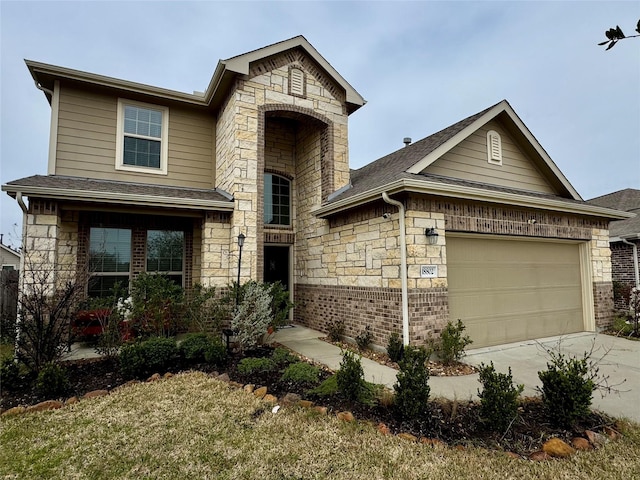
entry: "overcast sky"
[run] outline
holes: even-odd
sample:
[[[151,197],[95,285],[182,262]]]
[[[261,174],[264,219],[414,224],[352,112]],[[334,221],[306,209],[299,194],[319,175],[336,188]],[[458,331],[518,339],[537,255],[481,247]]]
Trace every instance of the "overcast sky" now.
[[[49,136],[50,108],[43,93],[35,88],[23,58],[186,92],[205,90],[219,59],[224,59],[302,34],[369,103],[349,117],[350,167],[358,168],[403,146],[402,137],[420,139],[506,98],[578,192],[586,199],[626,188],[640,188],[640,38],[623,41],[607,52],[596,44],[605,39],[604,31],[617,24],[630,36],[640,18],[640,1],[592,1],[356,2],[0,2],[0,127],[1,183],[36,174],[46,174]],[[17,203],[2,192],[0,232],[5,234],[4,244],[19,245],[22,215]]]

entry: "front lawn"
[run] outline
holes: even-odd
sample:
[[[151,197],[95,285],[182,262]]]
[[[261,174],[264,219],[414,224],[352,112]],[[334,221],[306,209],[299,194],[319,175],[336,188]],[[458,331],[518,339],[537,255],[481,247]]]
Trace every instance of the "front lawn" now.
[[[423,478],[436,479],[528,478],[537,479],[627,479],[640,477],[640,425],[630,424],[621,439],[592,452],[580,452],[569,459],[538,462],[513,459],[500,452],[469,448],[461,451],[446,447],[431,447],[380,434],[373,425],[344,423],[333,416],[324,416],[314,411],[290,407],[273,414],[269,405],[244,392],[201,373],[187,373],[165,380],[119,388],[106,397],[83,401],[59,410],[5,417],[0,420],[0,476],[4,478],[89,478],[93,479],[124,478],[184,479],[188,478],[331,479]]]

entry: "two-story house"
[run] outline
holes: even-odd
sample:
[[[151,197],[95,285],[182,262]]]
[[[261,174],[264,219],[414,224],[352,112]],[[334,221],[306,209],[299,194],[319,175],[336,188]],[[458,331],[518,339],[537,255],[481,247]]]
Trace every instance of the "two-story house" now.
[[[126,282],[143,271],[164,272],[186,287],[197,283],[225,287],[238,276],[238,236],[245,236],[239,275],[242,283],[250,279],[284,282],[295,302],[294,321],[323,330],[331,320],[345,320],[348,335],[354,336],[369,324],[376,343],[384,345],[391,331],[401,333],[410,343],[422,343],[430,334],[438,334],[449,319],[462,319],[477,346],[597,329],[612,321],[612,293],[608,220],[626,218],[627,214],[585,203],[505,100],[355,171],[349,170],[348,117],[365,104],[363,97],[301,36],[219,62],[206,92],[189,94],[30,61],[26,63],[37,85],[51,104],[51,133],[47,175],[37,175],[9,182],[1,187],[25,209],[25,252],[37,253],[60,269],[81,269],[93,252],[107,253],[91,266],[88,295],[102,295],[117,280]]]

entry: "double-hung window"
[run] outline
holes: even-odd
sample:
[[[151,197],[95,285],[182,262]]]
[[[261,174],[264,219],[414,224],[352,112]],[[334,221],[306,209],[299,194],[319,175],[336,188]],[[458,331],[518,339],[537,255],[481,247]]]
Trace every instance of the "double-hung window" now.
[[[168,140],[168,108],[119,99],[118,104],[118,112],[116,158],[116,169],[148,173],[167,174]]]
[[[184,270],[184,256],[185,244],[183,231],[159,230],[147,230],[146,259],[146,271],[149,273],[161,273],[166,275],[174,282],[178,285],[183,286]]]
[[[278,175],[268,173],[264,175],[264,223],[270,225],[282,225],[287,226],[291,225],[291,183],[288,179]]]
[[[131,244],[132,238],[130,229],[93,227],[90,229],[89,252],[89,259],[91,275],[88,288],[89,297],[101,297],[108,296],[116,283],[120,284],[121,288],[128,289],[131,266]]]

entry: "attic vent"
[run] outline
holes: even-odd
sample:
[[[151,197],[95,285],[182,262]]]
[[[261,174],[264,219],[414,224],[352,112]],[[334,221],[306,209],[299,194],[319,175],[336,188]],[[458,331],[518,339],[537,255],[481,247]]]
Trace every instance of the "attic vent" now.
[[[295,96],[306,97],[306,89],[305,74],[303,70],[297,67],[290,67],[289,72],[289,94]]]
[[[491,130],[487,132],[487,146],[488,162],[492,164],[498,165],[502,165],[502,156],[501,139],[500,135],[495,131]]]

